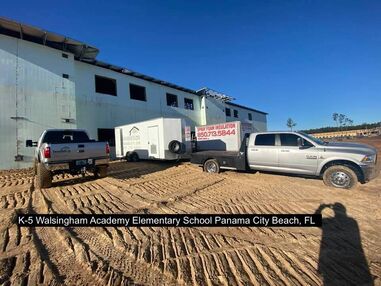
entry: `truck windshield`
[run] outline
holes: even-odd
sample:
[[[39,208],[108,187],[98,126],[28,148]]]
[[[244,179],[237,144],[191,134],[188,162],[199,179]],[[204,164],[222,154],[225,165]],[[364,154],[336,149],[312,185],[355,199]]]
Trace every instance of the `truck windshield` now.
[[[319,139],[314,137],[311,135],[307,134],[303,132],[298,132],[309,139],[315,143],[320,145],[324,145],[325,143],[325,142]]]
[[[54,144],[69,143],[83,143],[91,141],[85,131],[76,131],[66,130],[64,131],[47,131],[43,139],[42,143]]]

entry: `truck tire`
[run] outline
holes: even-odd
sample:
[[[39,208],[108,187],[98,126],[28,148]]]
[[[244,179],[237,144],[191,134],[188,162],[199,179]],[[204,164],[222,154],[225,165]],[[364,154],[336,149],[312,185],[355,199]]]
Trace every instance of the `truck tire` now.
[[[345,189],[350,189],[355,187],[358,182],[358,177],[355,171],[349,167],[341,165],[333,165],[325,170],[323,176],[323,180],[326,185],[332,187],[340,188]]]
[[[211,173],[219,173],[220,171],[220,167],[218,161],[215,159],[210,159],[204,162],[203,168],[204,172]]]
[[[47,188],[51,187],[52,183],[52,173],[48,170],[46,168],[43,163],[37,163],[37,187],[40,188]]]
[[[182,151],[182,146],[181,142],[180,142],[177,140],[173,140],[169,142],[168,147],[169,151],[176,154],[180,154]]]
[[[37,175],[37,164],[38,164],[37,160],[34,160],[33,167],[33,174],[36,175]]]
[[[100,166],[96,168],[95,175],[96,178],[102,178],[107,177],[108,171],[108,166]]]

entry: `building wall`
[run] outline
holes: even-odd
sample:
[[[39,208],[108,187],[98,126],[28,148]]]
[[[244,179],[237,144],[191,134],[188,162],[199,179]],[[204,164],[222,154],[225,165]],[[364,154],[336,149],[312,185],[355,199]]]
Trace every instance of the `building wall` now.
[[[365,129],[347,130],[328,132],[316,133],[310,134],[317,138],[335,138],[346,137],[367,136],[372,136],[372,135],[376,136],[381,134],[381,128],[374,128],[370,129]]]
[[[77,117],[77,123],[79,128],[86,128],[95,139],[97,135],[97,128],[113,128],[117,126],[160,117],[181,117],[186,119],[191,126],[195,126],[200,124],[200,97],[193,94],[188,93],[147,81],[93,65],[76,61],[75,66],[76,95]],[[98,75],[116,79],[117,85],[117,96],[95,93],[95,75]],[[131,83],[146,87],[146,93],[147,101],[143,101],[135,100],[130,98],[129,85]],[[178,101],[178,107],[167,106],[166,93],[177,95]],[[194,110],[188,110],[184,108],[184,98],[193,99]]]
[[[214,124],[224,122],[226,121],[225,108],[225,103],[209,97],[202,97],[201,102],[201,125]]]
[[[73,56],[69,54],[69,59],[62,58],[62,52],[25,41],[6,36],[0,35],[0,138],[0,169],[29,167],[31,165],[34,148],[26,148],[24,142],[28,139],[37,140],[42,131],[48,128],[76,128],[75,123],[63,123],[64,118],[76,119],[75,102],[75,85],[73,81],[63,78],[62,73],[72,73],[74,69]],[[18,154],[23,155],[23,160],[16,162],[14,157]]]
[[[226,104],[226,108],[230,108],[231,112],[231,116],[226,116],[226,121],[237,121],[237,120],[253,124],[254,130],[257,132],[262,132],[267,131],[267,115],[262,113],[256,112],[252,110],[246,109],[228,104]],[[238,117],[234,117],[234,110],[238,110]],[[249,120],[249,113],[253,114],[252,115],[252,120]]]
[[[75,60],[72,54],[65,52],[67,58],[63,57],[61,51],[38,44],[3,35],[0,35],[0,156],[0,169],[31,167],[33,160],[34,148],[26,148],[24,142],[28,139],[37,140],[44,129],[51,128],[85,128],[93,139],[98,139],[98,128],[112,128],[116,126],[161,117],[183,117],[193,128],[198,125],[211,124],[227,121],[237,121],[234,117],[225,117],[225,104],[214,99],[206,98],[100,67]],[[117,83],[117,96],[95,93],[95,74],[115,79]],[[130,99],[129,83],[145,86],[147,101],[141,101]],[[254,126],[261,130],[266,130],[266,116],[252,111]],[[179,107],[167,106],[166,93],[177,95]],[[194,110],[188,110],[184,108],[184,98],[193,99]],[[239,112],[239,120],[247,122],[247,109],[237,108]],[[15,161],[16,154],[22,156],[22,161]],[[69,75],[67,79],[63,78],[63,74]]]

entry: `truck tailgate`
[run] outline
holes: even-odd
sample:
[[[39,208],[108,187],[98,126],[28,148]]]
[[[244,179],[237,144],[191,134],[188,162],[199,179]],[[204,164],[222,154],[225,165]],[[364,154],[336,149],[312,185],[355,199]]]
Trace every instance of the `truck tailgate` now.
[[[71,161],[76,160],[94,158],[92,159],[99,158],[104,158],[108,156],[106,152],[106,142],[88,142],[84,143],[78,143],[56,144],[49,144],[51,151],[51,158],[47,161],[51,162],[60,161],[60,162],[67,161]]]

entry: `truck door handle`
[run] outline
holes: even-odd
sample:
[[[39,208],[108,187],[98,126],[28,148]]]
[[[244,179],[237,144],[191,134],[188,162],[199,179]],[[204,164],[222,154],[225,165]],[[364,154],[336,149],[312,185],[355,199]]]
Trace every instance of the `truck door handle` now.
[[[290,152],[290,150],[284,149],[282,150],[280,151],[282,152]]]
[[[251,151],[258,151],[258,149],[251,149]]]
[[[81,149],[76,152],[80,153],[83,153],[84,151],[85,150]]]

